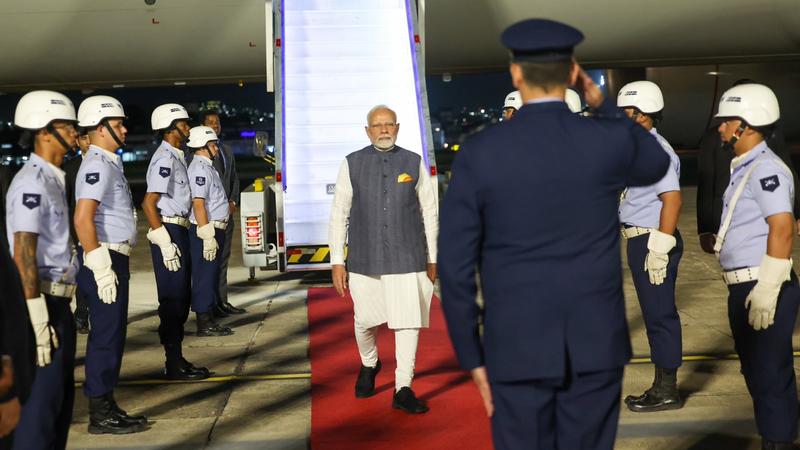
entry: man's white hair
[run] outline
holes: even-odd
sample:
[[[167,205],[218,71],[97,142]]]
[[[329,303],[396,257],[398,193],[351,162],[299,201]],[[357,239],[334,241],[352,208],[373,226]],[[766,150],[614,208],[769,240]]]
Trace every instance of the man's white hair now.
[[[375,113],[380,110],[387,110],[392,113],[395,117],[395,121],[397,119],[397,115],[396,112],[386,105],[384,104],[380,104],[371,108],[367,114],[366,118],[367,120],[367,125],[371,124],[370,123],[370,120],[374,113]]]

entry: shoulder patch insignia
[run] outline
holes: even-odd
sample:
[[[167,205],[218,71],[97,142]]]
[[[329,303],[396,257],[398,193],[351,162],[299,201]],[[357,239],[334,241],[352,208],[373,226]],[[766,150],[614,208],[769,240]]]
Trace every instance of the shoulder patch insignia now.
[[[770,192],[774,192],[780,185],[780,183],[777,175],[774,175],[760,179],[760,183],[763,190]]]
[[[41,195],[39,194],[27,193],[23,193],[22,204],[29,209],[33,209],[41,205]]]
[[[197,185],[202,186],[206,183],[206,178],[201,176],[197,176],[195,179]]]
[[[170,176],[171,172],[171,168],[167,167],[159,167],[159,174],[162,178],[166,178]]]
[[[100,176],[99,172],[93,172],[91,173],[86,173],[85,176],[85,180],[87,184],[93,185],[100,181]]]

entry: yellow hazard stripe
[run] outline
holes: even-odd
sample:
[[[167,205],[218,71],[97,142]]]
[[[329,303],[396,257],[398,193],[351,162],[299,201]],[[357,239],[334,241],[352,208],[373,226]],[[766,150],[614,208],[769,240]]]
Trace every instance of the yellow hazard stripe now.
[[[123,386],[152,385],[177,384],[200,383],[223,383],[245,381],[273,381],[286,380],[311,379],[311,373],[295,373],[293,374],[252,375],[240,375],[216,376],[201,380],[177,380],[155,379],[120,380],[116,385]],[[74,387],[83,387],[83,382],[76,382]]]
[[[299,263],[303,255],[300,253],[296,254],[294,254],[290,255],[288,259],[288,263]]]
[[[323,262],[328,255],[329,253],[329,248],[327,247],[322,247],[324,248],[319,248],[312,257],[311,256],[310,262],[315,263],[319,262]]]
[[[739,358],[737,354],[720,354],[716,355],[686,355],[682,356],[682,361],[686,362],[705,361],[730,360],[738,360]],[[652,363],[652,359],[648,357],[644,357],[640,358],[633,358],[630,360],[630,364],[643,364]],[[793,357],[800,357],[800,351],[793,351]]]

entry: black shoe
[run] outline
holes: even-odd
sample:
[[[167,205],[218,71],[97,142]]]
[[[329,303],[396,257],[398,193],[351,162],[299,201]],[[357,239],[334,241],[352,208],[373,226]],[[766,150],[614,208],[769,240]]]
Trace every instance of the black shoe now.
[[[200,380],[209,378],[211,374],[207,368],[203,367],[196,367],[185,359],[182,358],[176,362],[167,362],[164,373],[166,378],[170,380]]]
[[[127,434],[145,431],[147,428],[146,424],[130,421],[116,411],[112,399],[108,394],[100,397],[94,397],[89,399],[90,420],[87,431],[91,434]]]
[[[221,304],[221,309],[222,309],[229,314],[243,314],[247,312],[246,309],[237,307],[228,302],[225,302]]]
[[[375,379],[381,368],[381,363],[379,359],[374,368],[367,367],[362,365],[355,385],[355,394],[356,398],[367,398],[372,396],[375,392],[374,388],[375,384]]]
[[[203,337],[218,336],[227,336],[233,334],[233,331],[228,327],[222,326],[215,321],[211,313],[197,313],[197,336]]]
[[[429,411],[429,409],[423,401],[417,399],[413,391],[408,387],[403,387],[393,395],[392,408],[399,409],[411,414],[420,414]]]
[[[80,317],[76,315],[75,318],[75,324],[77,333],[82,334],[89,334],[89,323],[88,318]]]
[[[663,369],[655,367],[655,378],[652,386],[640,396],[627,396],[624,401],[630,411],[637,412],[652,412],[679,409],[683,406],[677,387],[676,369]]]
[[[798,448],[793,443],[789,442],[777,442],[768,440],[762,438],[762,447],[761,445],[762,450],[794,450]]]
[[[227,311],[222,307],[218,305],[214,305],[212,308],[212,314],[214,318],[225,318],[230,316],[229,312]]]

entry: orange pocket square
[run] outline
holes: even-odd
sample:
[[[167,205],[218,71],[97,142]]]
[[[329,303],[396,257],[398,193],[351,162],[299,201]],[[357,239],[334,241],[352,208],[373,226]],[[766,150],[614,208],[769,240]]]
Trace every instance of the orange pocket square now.
[[[397,179],[398,184],[399,183],[406,183],[413,182],[414,180],[411,176],[406,173],[402,173],[404,174],[399,175]]]

